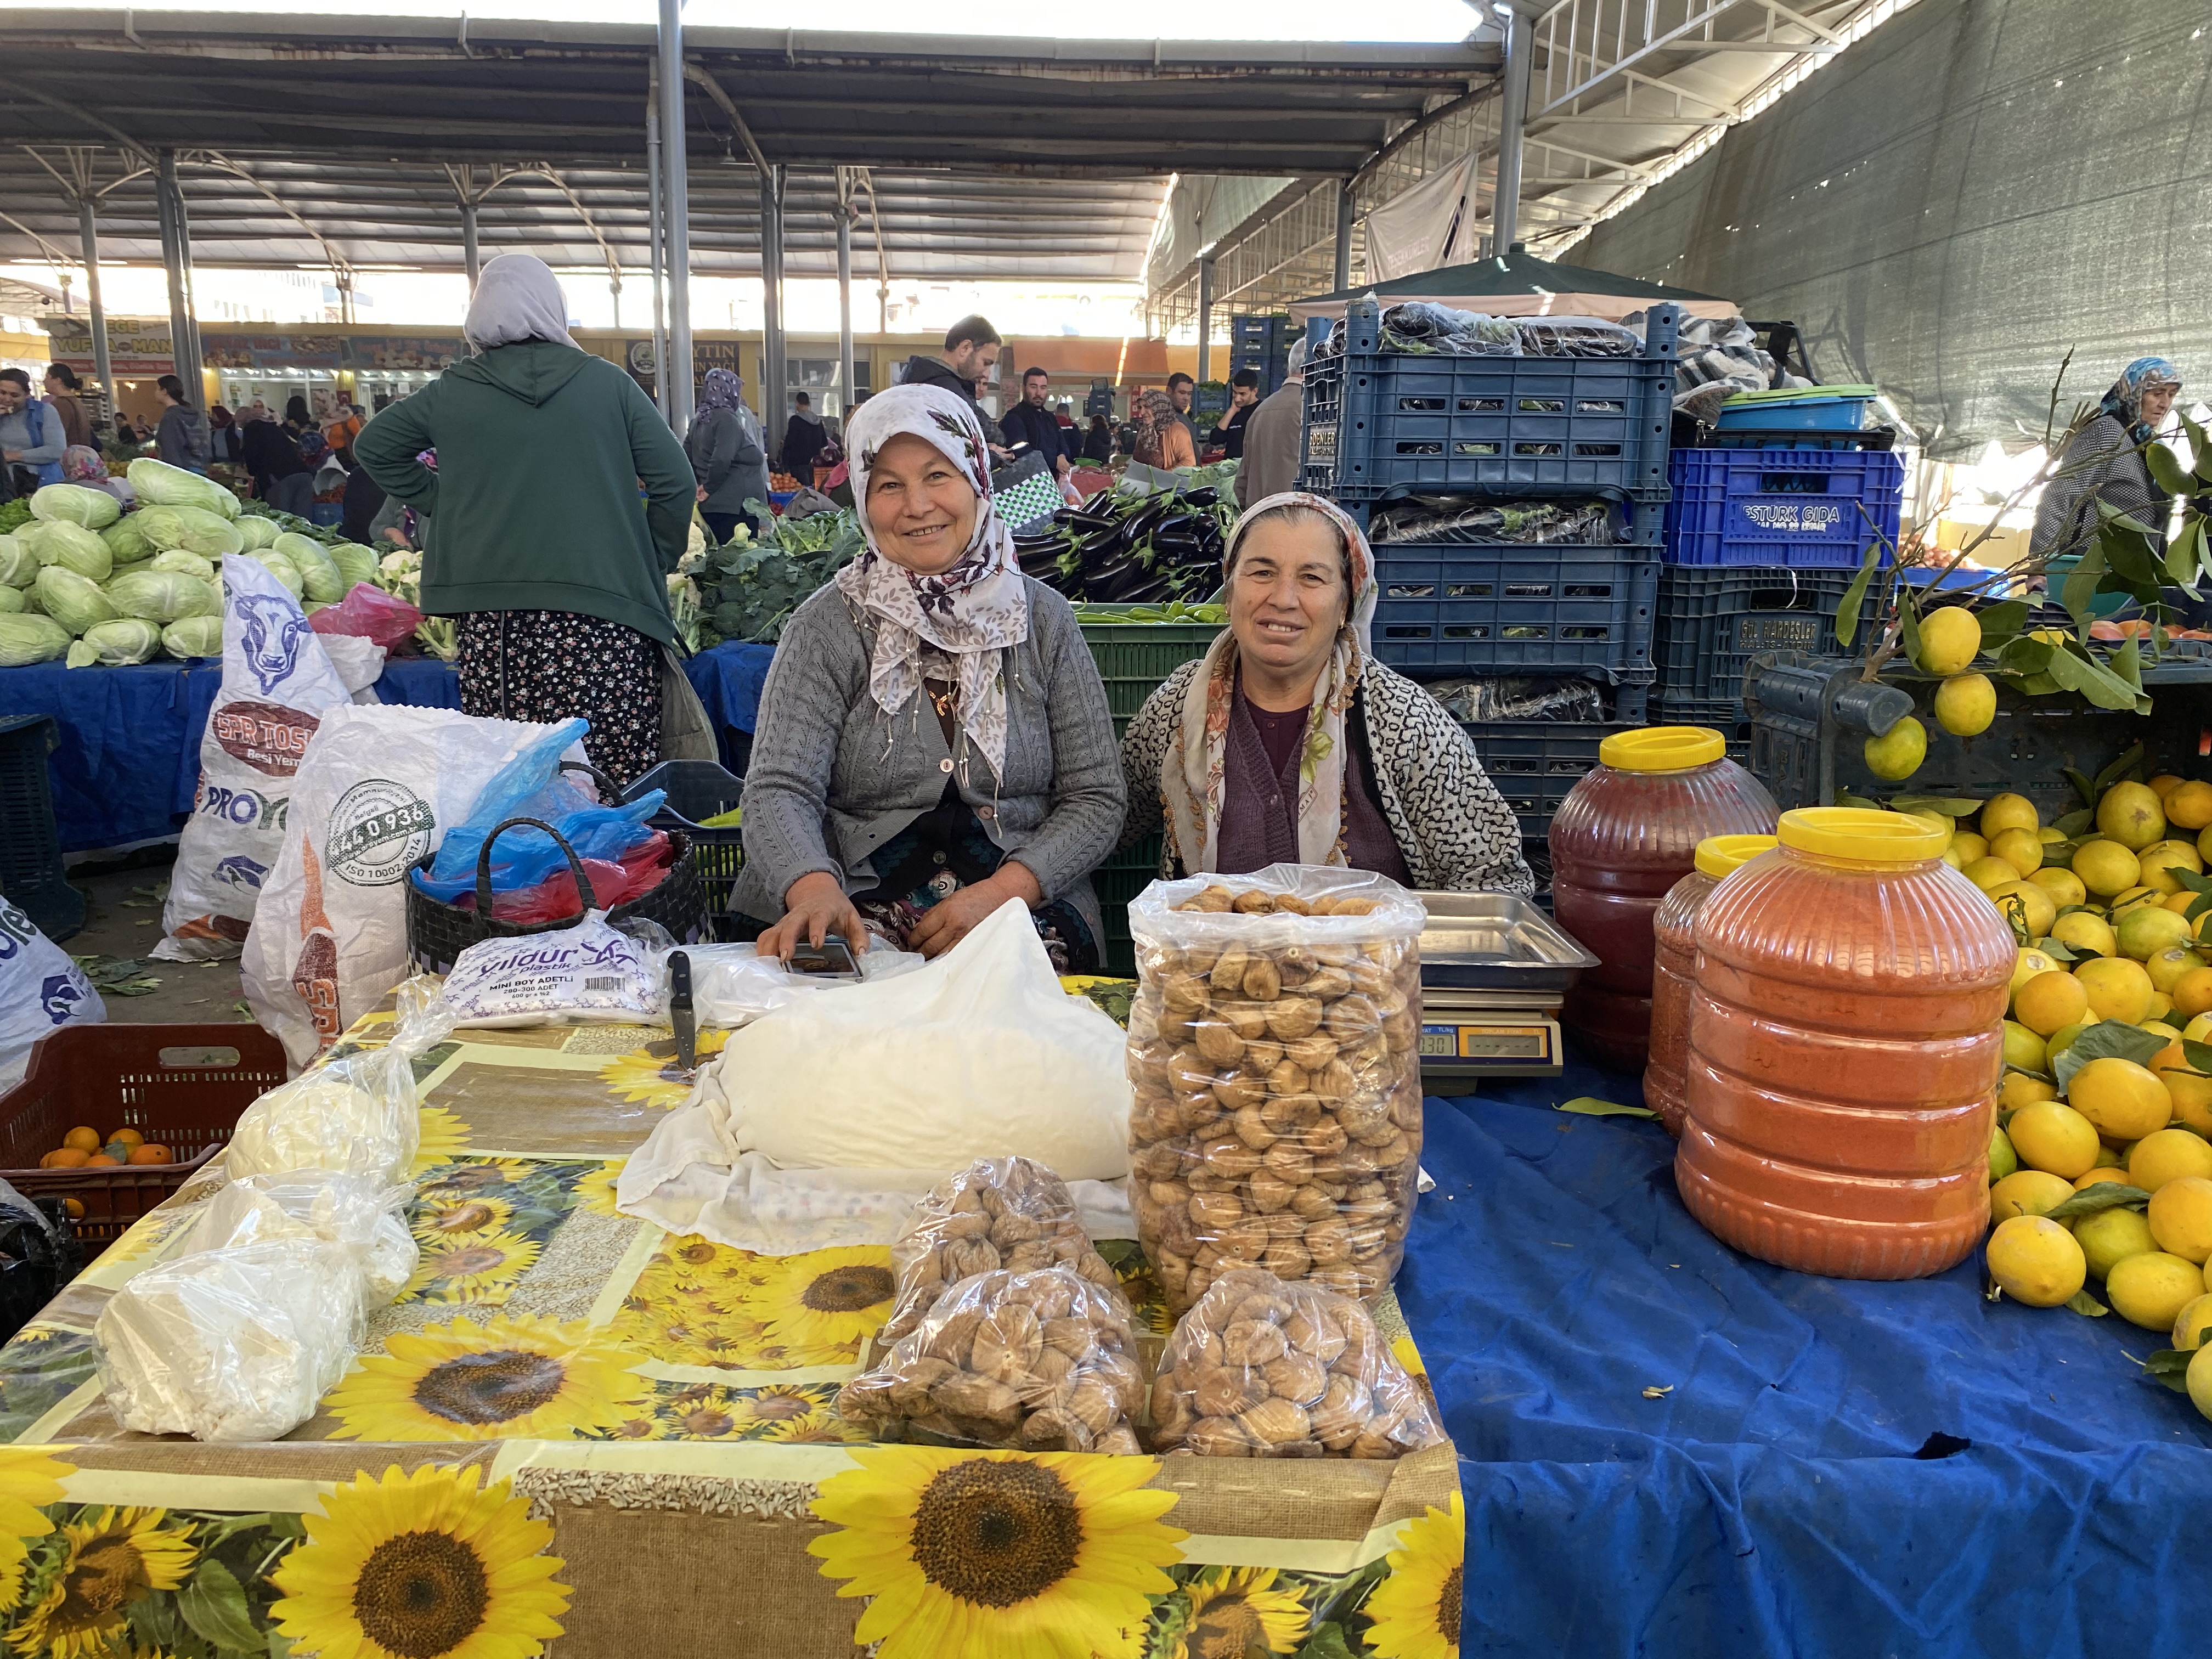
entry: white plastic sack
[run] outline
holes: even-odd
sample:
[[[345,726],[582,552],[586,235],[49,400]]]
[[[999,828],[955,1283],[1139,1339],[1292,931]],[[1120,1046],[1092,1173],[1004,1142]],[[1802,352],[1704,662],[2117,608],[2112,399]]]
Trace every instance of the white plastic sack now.
[[[163,917],[165,937],[150,953],[156,960],[211,960],[239,955],[264,881],[281,848],[294,781],[324,715],[350,701],[350,692],[291,594],[258,562],[240,554],[223,557],[223,663],[222,683],[200,746],[201,772],[192,815],[184,828]]]
[[[94,1322],[98,1370],[109,1406],[125,1430],[149,1434],[185,1433],[204,1442],[276,1440],[312,1416],[321,1396],[346,1372],[365,1334],[364,1278],[359,1255],[342,1244],[293,1240],[179,1256],[148,1267],[115,1292]]]
[[[408,867],[437,848],[449,826],[464,819],[489,781],[546,726],[471,717],[453,710],[371,704],[332,708],[323,714],[313,745],[293,782],[285,832],[264,881],[241,964],[245,994],[259,1023],[283,1040],[293,1065],[301,1066],[406,976],[405,883]]]
[[[411,1279],[420,1263],[420,1248],[405,1224],[404,1211],[410,1189],[404,1187],[381,1188],[355,1176],[331,1170],[308,1170],[251,1176],[228,1183],[204,1204],[177,1255],[293,1240],[319,1241],[344,1246],[359,1259],[366,1276],[368,1307],[380,1307],[393,1300]]]
[[[773,1012],[733,1035],[703,1073],[694,1100],[668,1116],[626,1166],[617,1190],[625,1208],[697,1161],[732,1170],[744,1153],[757,1152],[778,1167],[943,1171],[982,1158],[1017,1154],[1039,1161],[1069,1180],[1125,1177],[1131,1091],[1124,1071],[1125,1034],[1105,1013],[1062,991],[1025,907],[1011,899],[946,954],[911,973],[805,1000]]]
[[[225,1170],[232,1180],[307,1170],[337,1170],[386,1187],[406,1176],[420,1143],[420,1116],[411,1061],[449,1036],[453,1022],[432,979],[422,978],[402,986],[398,997],[398,1023],[386,1047],[354,1054],[301,1075],[258,1097],[243,1114],[225,1152]]]
[[[459,1025],[515,1026],[578,1021],[651,1022],[662,1009],[662,957],[673,943],[657,924],[646,924],[657,940],[633,924],[623,928],[609,923],[605,911],[593,910],[574,927],[517,937],[484,939],[463,950],[446,978],[442,994]]]
[[[692,962],[696,1018],[700,1028],[741,1028],[769,1012],[820,994],[851,988],[852,981],[793,972],[775,957],[762,957],[750,943],[686,947]],[[855,961],[863,982],[871,982],[919,969],[927,960],[919,953],[901,951],[872,933],[868,947]],[[665,999],[659,1018],[665,1019]]]
[[[23,1077],[36,1041],[64,1024],[105,1022],[106,1014],[102,999],[70,957],[45,936],[24,914],[0,898],[0,1094],[13,1087]]]
[[[368,639],[349,635],[318,635],[333,665],[356,704],[374,704],[380,702],[373,688],[382,674],[387,653],[385,647]]]

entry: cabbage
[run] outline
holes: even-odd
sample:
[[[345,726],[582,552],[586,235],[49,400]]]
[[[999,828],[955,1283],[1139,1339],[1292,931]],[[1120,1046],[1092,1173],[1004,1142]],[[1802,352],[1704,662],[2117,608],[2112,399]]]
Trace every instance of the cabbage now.
[[[30,509],[34,518],[43,521],[67,521],[94,532],[116,522],[121,515],[120,503],[106,490],[80,485],[59,483],[40,487],[30,498]]]
[[[272,548],[257,555],[246,556],[257,558],[296,599],[304,596],[305,580],[297,566]]]
[[[151,568],[159,571],[178,572],[193,576],[203,581],[213,581],[215,575],[215,567],[211,561],[198,554],[182,550],[176,550],[160,554],[152,560]]]
[[[116,564],[125,564],[149,557],[158,550],[146,537],[135,514],[123,518],[99,532],[109,547]]]
[[[122,619],[96,624],[87,631],[80,642],[70,647],[66,656],[69,667],[132,665],[148,661],[161,644],[161,631],[149,622],[135,619]]]
[[[269,551],[289,559],[301,575],[306,599],[325,603],[337,601],[346,590],[347,583],[324,546],[312,538],[293,532],[279,536]]]
[[[23,613],[45,615],[45,607],[34,586],[15,590],[21,598]]]
[[[22,591],[0,583],[0,615],[21,613],[24,607],[24,596]]]
[[[134,491],[144,501],[163,507],[191,506],[230,520],[239,517],[240,508],[235,495],[208,477],[148,458],[131,461],[126,475]]]
[[[145,570],[112,579],[105,590],[110,601],[123,616],[165,625],[189,616],[206,614],[220,608],[207,581],[184,572]]]
[[[274,520],[258,514],[241,514],[236,520],[236,526],[241,536],[244,551],[269,547],[283,532]]]
[[[188,617],[174,623],[161,631],[161,642],[165,652],[179,659],[221,656],[223,646],[222,615],[218,614]]]
[[[349,542],[340,542],[331,546],[328,550],[342,577],[349,592],[355,586],[365,583],[374,584],[379,559],[372,549]]]
[[[144,507],[139,514],[143,532],[155,547],[164,551],[183,549],[211,559],[241,550],[241,536],[234,525],[219,514],[191,505]]]
[[[66,629],[46,617],[31,614],[0,615],[0,666],[24,666],[48,661],[64,656],[71,642]]]
[[[35,553],[13,535],[0,535],[0,586],[19,587],[27,586],[34,579],[40,567]]]
[[[118,612],[98,584],[59,565],[51,565],[41,570],[34,587],[45,611],[74,635],[82,635],[88,628],[118,618]]]
[[[15,534],[19,544],[29,547],[42,566],[57,566],[95,582],[106,580],[112,571],[113,558],[106,544],[97,533],[66,521],[33,521],[21,526]]]

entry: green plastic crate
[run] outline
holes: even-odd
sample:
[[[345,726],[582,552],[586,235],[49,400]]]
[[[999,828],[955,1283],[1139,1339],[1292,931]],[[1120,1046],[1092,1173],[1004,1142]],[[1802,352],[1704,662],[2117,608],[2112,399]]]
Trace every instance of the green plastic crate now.
[[[1114,855],[1092,872],[1091,879],[1100,906],[1104,929],[1101,939],[1102,972],[1126,976],[1134,975],[1133,944],[1127,924],[1127,905],[1157,878],[1161,848],[1158,836],[1150,837],[1123,853]]]
[[[1222,630],[1209,625],[1176,623],[1113,623],[1084,621],[1080,626],[1104,684],[1118,736],[1125,730],[1128,719],[1138,714],[1151,694],[1182,665],[1201,657]]]

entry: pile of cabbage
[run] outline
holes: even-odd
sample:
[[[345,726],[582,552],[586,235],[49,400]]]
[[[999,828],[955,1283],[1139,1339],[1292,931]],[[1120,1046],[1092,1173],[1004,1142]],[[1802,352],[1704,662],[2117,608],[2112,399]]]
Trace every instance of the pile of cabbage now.
[[[127,516],[107,491],[65,483],[44,486],[30,498],[31,520],[0,539],[0,666],[22,666],[64,658],[70,667],[139,665],[161,652],[179,659],[222,653],[221,558],[242,553],[263,563],[309,612],[339,599],[358,582],[377,580],[377,559],[371,549],[347,544],[329,546],[261,517],[243,514],[234,495],[207,477],[143,457],[131,463],[127,477],[141,504]]]

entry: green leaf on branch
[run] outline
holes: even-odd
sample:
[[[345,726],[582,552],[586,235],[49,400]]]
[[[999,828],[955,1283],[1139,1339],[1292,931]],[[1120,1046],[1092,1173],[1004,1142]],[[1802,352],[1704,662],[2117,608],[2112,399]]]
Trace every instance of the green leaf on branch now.
[[[2168,1349],[2154,1352],[2141,1362],[2148,1379],[2154,1381],[2179,1393],[2187,1393],[2186,1372],[2196,1351]]]
[[[2148,712],[2148,706],[2135,687],[2085,653],[2078,655],[2071,649],[2054,649],[2046,670],[2062,689],[2077,692],[2095,707],[2109,709]]]
[[[1978,614],[1981,625],[1984,649],[1993,653],[2002,645],[2021,634],[2031,614],[2031,607],[2023,600],[2008,600],[1983,608]]]
[[[2212,1076],[2212,1045],[2185,1036],[2183,1042],[2185,1060],[2191,1069]]]
[[[2085,1290],[2075,1293],[2063,1305],[2069,1310],[2088,1317],[2102,1317],[2109,1315],[2110,1310]]]
[[[2085,808],[2064,814],[2054,822],[2052,827],[2070,842],[2090,830],[2094,824],[2094,815],[2090,810]]]
[[[2095,779],[2094,787],[2098,799],[2110,787],[2124,778],[2131,772],[2138,770],[2145,760],[2146,752],[2144,744],[2139,740],[2100,771]]]
[[[2094,1059],[2120,1058],[2142,1066],[2167,1046],[2168,1039],[2123,1021],[2106,1019],[2087,1027],[2053,1061],[2054,1073],[2062,1093],[2066,1091],[2075,1073]]]
[[[265,1647],[264,1638],[252,1621],[245,1593],[235,1575],[218,1559],[206,1559],[179,1595],[179,1610],[187,1626],[216,1647],[237,1650],[260,1650]]]
[[[2147,1204],[2152,1194],[2122,1181],[2099,1181],[2045,1213],[2047,1218],[2060,1220],[2116,1207],[2137,1207]]]
[[[1835,619],[1835,629],[1839,645],[1847,648],[1852,644],[1869,586],[1877,569],[1881,549],[1876,545],[1869,547],[1859,570],[1838,604]]]
[[[1656,1120],[1659,1115],[1656,1111],[1648,1108],[1622,1104],[1594,1097],[1583,1097],[1558,1103],[1554,1110],[1596,1116],[1627,1116]]]
[[[2154,480],[2166,495],[2187,496],[2194,493],[2196,487],[2189,473],[2183,469],[2179,460],[2164,443],[2154,440],[2142,446],[2141,454]]]
[[[1966,817],[1979,811],[1984,804],[1982,800],[1965,798],[1905,795],[1893,798],[1891,810],[1900,812],[1930,811],[1954,818]]]

